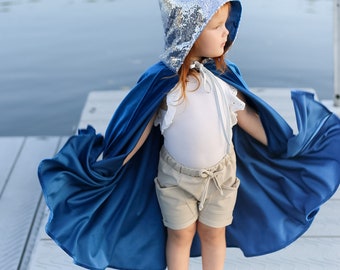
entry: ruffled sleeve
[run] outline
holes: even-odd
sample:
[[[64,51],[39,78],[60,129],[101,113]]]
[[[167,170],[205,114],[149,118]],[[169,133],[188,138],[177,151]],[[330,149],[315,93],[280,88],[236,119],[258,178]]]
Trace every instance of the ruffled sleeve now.
[[[181,98],[180,88],[176,87],[167,94],[166,99],[166,104],[165,108],[160,108],[154,123],[155,126],[160,125],[160,128],[162,135],[164,132],[172,123],[176,113],[176,109],[179,102],[180,102]]]
[[[228,93],[227,98],[228,96],[229,102],[229,108],[231,121],[231,125],[233,126],[237,124],[237,111],[242,110],[244,110],[245,106],[245,103],[237,97],[237,91],[235,87],[229,86],[229,90],[231,91],[227,91]]]

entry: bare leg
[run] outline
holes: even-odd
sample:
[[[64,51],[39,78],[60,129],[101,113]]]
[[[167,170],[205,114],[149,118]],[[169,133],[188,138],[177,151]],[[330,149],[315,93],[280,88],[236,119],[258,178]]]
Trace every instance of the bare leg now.
[[[210,227],[199,222],[197,228],[200,238],[202,249],[202,264],[204,270],[224,270],[224,264],[226,253],[225,227],[221,228],[216,228]]]
[[[168,228],[168,236],[166,250],[167,264],[169,270],[186,270],[189,268],[190,250],[193,238],[196,231],[196,223],[195,223],[184,229],[180,230],[173,230]]]

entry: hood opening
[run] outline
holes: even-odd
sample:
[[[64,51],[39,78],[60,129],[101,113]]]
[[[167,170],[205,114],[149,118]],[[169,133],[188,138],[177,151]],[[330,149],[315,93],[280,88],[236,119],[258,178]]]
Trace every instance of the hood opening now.
[[[159,0],[160,7],[164,31],[164,51],[160,57],[162,62],[172,70],[177,73],[195,42],[205,27],[213,16],[225,3],[230,2],[231,6],[230,14],[226,23],[226,27],[229,31],[229,35],[228,40],[225,46],[225,53],[233,43],[236,37],[240,20],[242,8],[239,0],[228,1],[224,0],[215,0],[211,1],[201,0]]]

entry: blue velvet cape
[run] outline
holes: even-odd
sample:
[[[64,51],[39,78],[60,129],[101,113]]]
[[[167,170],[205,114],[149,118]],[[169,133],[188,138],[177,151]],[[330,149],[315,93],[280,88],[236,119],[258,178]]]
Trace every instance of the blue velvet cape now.
[[[178,77],[163,64],[159,62],[146,71],[117,109],[111,120],[104,137],[96,133],[92,127],[79,131],[78,135],[72,136],[58,154],[51,159],[43,160],[39,167],[39,178],[50,214],[46,229],[49,236],[74,259],[76,264],[92,269],[103,269],[108,266],[121,269],[162,269],[166,267],[165,254],[166,231],[164,227],[154,188],[154,179],[156,175],[160,148],[163,140],[158,127],[154,127],[144,145],[126,165],[122,166],[123,161],[129,152],[133,149],[149,121],[170,89],[177,83]],[[206,66],[223,80],[235,87],[245,95],[248,104],[257,110],[263,123],[268,139],[268,147],[262,145],[237,126],[234,127],[234,144],[237,157],[237,174],[241,181],[232,225],[227,228],[227,246],[239,247],[246,256],[256,256],[276,251],[285,247],[295,240],[309,228],[320,206],[332,196],[339,186],[340,172],[340,119],[313,98],[313,94],[299,91],[292,91],[292,99],[294,104],[299,133],[295,136],[283,118],[266,103],[250,91],[243,80],[237,67],[228,62],[229,70],[223,74],[219,74],[211,63]],[[192,256],[200,256],[200,240],[195,236],[191,252]],[[97,160],[102,153],[103,159]]]

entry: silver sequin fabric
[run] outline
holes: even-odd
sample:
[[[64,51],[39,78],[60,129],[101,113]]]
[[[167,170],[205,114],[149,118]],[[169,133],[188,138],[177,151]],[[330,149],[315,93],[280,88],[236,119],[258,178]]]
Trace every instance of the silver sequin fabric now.
[[[212,0],[159,0],[160,9],[161,13],[164,30],[164,51],[160,57],[163,62],[174,72],[178,72],[186,57],[195,42],[216,11],[227,2],[231,2],[231,9],[226,26],[229,31],[229,37],[225,48],[227,51],[235,39],[239,24],[241,13],[241,5],[240,1]]]

